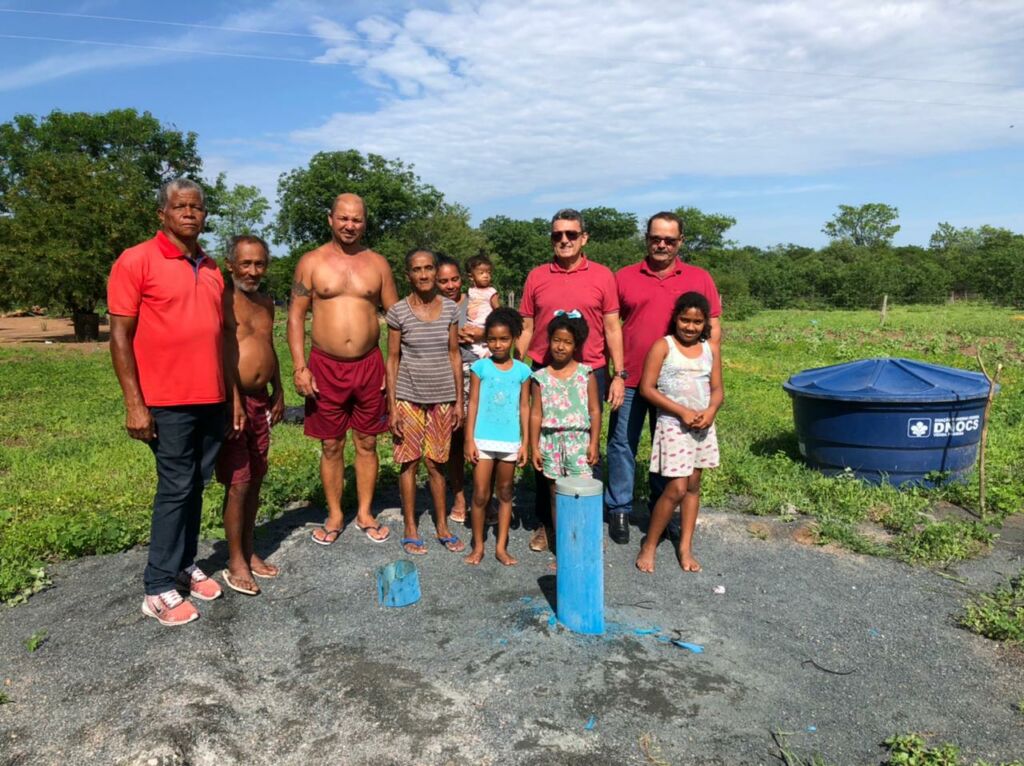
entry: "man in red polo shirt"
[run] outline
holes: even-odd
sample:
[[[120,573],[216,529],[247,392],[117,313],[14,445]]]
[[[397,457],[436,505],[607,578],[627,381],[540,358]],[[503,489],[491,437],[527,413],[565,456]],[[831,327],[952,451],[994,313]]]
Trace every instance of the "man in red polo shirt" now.
[[[637,391],[646,355],[654,341],[668,333],[668,322],[676,299],[685,292],[696,291],[707,297],[711,310],[711,343],[717,355],[719,349],[721,304],[713,279],[706,270],[680,261],[678,253],[683,238],[682,223],[674,213],[660,212],[649,218],[646,237],[647,256],[640,262],[620,269],[615,276],[623,325],[626,390],[622,407],[611,413],[607,446],[608,476],[605,498],[610,537],[618,544],[629,542],[628,516],[632,509],[636,453],[644,421],[648,420],[652,433],[656,411]],[[656,473],[650,475],[652,501],[660,495],[664,482]]]
[[[147,442],[155,457],[158,482],[154,501],[148,562],[144,575],[145,595],[142,611],[167,626],[186,624],[199,616],[193,604],[178,593],[178,587],[203,601],[219,598],[222,589],[195,566],[204,486],[210,479],[225,429],[225,385],[222,356],[224,282],[218,267],[197,245],[206,217],[203,189],[191,180],[178,179],[163,185],[158,196],[158,216],[162,227],[154,238],[124,251],[113,265],[108,285],[108,309],[110,316],[110,346],[114,369],[122,389],[126,411],[126,429],[132,438]],[[244,424],[244,411],[235,400],[231,423],[237,432]]]
[[[547,326],[557,310],[579,309],[590,330],[578,360],[593,368],[602,401],[607,400],[613,411],[621,406],[625,394],[622,329],[619,319],[619,305],[613,273],[607,267],[589,260],[583,251],[588,239],[582,215],[574,209],[563,209],[556,213],[551,222],[551,238],[554,256],[552,261],[531,270],[524,285],[520,309],[524,322],[523,332],[516,344],[520,357],[532,361],[534,368],[547,364],[548,342]],[[540,552],[548,547],[548,528],[552,525],[549,490],[538,473],[535,507],[539,525],[530,542],[530,549]],[[613,363],[616,375],[609,385],[608,360]]]

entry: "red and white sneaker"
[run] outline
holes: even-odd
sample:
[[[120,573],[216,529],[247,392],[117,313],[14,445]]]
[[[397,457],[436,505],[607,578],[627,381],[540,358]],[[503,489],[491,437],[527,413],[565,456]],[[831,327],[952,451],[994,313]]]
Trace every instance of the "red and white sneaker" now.
[[[188,587],[191,596],[200,600],[210,601],[222,596],[223,592],[218,583],[210,578],[194,564],[179,573],[178,578],[183,587]]]
[[[157,619],[163,626],[176,626],[186,624],[197,619],[199,615],[194,605],[181,597],[177,591],[173,589],[157,595],[147,595],[144,599],[142,606],[142,612],[147,616]]]

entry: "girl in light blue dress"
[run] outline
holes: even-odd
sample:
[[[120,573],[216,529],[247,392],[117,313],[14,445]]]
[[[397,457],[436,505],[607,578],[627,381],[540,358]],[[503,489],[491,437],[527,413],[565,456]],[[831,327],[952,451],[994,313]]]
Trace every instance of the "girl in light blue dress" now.
[[[469,403],[465,432],[465,457],[473,466],[473,491],[471,515],[472,533],[472,549],[465,559],[466,563],[477,566],[484,556],[485,514],[491,498],[492,475],[499,504],[496,546],[496,558],[507,567],[519,563],[507,550],[512,510],[513,483],[515,468],[525,466],[527,458],[526,446],[530,371],[529,367],[511,356],[516,340],[522,332],[523,322],[519,312],[509,308],[497,308],[485,319],[484,336],[490,356],[476,361],[470,368],[470,384]]]

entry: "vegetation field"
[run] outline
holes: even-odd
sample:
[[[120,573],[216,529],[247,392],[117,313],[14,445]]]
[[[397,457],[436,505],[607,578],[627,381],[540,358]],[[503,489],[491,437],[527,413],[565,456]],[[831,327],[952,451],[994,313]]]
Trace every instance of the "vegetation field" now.
[[[1024,386],[1021,365],[1024,349],[1024,315],[980,304],[893,308],[882,328],[877,311],[763,311],[743,321],[726,321],[723,348],[726,403],[718,418],[723,467],[706,475],[704,505],[809,519],[808,531],[813,540],[932,566],[975,555],[989,543],[1001,519],[1024,508],[1024,484],[1014,478],[1024,474]],[[120,392],[104,347],[20,346],[0,348],[0,590],[0,601],[19,601],[47,584],[46,565],[54,560],[120,550],[147,541],[155,475],[148,447],[125,436]],[[988,446],[988,516],[983,520],[938,512],[953,505],[978,513],[978,481],[901,492],[887,486],[873,487],[848,478],[826,478],[803,465],[797,454],[789,399],[780,386],[788,376],[803,369],[873,356],[902,356],[974,370],[978,351],[991,372],[1002,362],[1002,390],[993,407]],[[302,435],[300,426],[280,425],[275,430],[262,513],[266,518],[279,515],[290,500],[319,500],[318,445]],[[205,495],[203,535],[219,536],[222,490],[214,483]],[[381,483],[394,482],[397,474],[388,439],[380,439]],[[276,332],[285,381],[291,380],[282,324]],[[646,492],[647,439],[639,457],[638,495]],[[288,405],[301,403],[286,382]]]

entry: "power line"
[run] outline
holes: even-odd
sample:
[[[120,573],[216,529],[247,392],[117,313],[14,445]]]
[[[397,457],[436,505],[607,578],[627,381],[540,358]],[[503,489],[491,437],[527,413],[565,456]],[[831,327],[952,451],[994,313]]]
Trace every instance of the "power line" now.
[[[10,34],[0,34],[0,39],[26,40],[123,48],[202,56],[211,56],[324,66],[349,66],[343,62],[325,61],[305,58],[262,55],[212,50],[207,48],[195,49],[105,41]],[[673,85],[674,90],[773,97],[819,101],[826,100],[888,104],[902,106],[914,105],[960,107],[1008,112],[1007,106],[999,104],[982,104],[966,102],[925,100],[872,98],[830,94],[804,94],[784,91],[780,92],[726,88],[709,88]]]
[[[151,19],[65,12],[13,9],[0,9],[0,13],[22,14],[121,22],[221,31],[343,42],[360,41],[355,35],[334,36],[230,26],[179,22]],[[927,78],[789,69],[731,66],[723,66],[701,63],[661,62],[675,67],[728,71],[866,80],[985,87],[1013,87],[1014,83],[986,81],[967,81],[936,78]],[[616,60],[643,63],[652,63],[650,58],[644,59],[617,56]],[[576,58],[605,61],[604,57],[576,53]]]
[[[357,39],[351,35],[340,37],[323,36],[314,34],[217,25],[178,22],[161,20],[62,12],[14,9],[0,9],[0,13],[7,13],[98,20],[156,25],[222,31],[279,36],[350,42]]]

